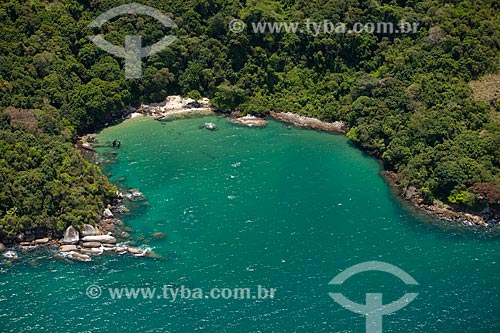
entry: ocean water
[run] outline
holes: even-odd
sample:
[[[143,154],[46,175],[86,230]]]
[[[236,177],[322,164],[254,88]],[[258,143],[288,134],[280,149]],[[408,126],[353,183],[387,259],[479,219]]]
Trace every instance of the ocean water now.
[[[412,211],[396,198],[380,175],[381,168],[375,160],[354,147],[343,136],[293,128],[272,120],[265,129],[245,128],[229,124],[225,118],[206,117],[160,123],[148,118],[136,118],[103,130],[98,136],[104,170],[118,186],[139,189],[147,197],[146,201],[133,203],[131,213],[122,219],[133,229],[132,237],[136,244],[151,247],[162,258],[156,259],[103,255],[88,263],[60,260],[49,250],[20,253],[21,261],[0,263],[0,332],[365,332],[365,317],[345,309],[330,298],[328,292],[341,293],[354,302],[365,304],[366,293],[382,293],[384,304],[393,302],[409,291],[419,295],[407,307],[382,317],[383,332],[500,332],[500,247],[497,229],[479,230],[435,220]],[[391,274],[371,271],[354,275],[341,285],[329,285],[330,280],[350,266],[371,261],[381,261],[400,267],[417,281],[419,285],[408,285]],[[249,288],[254,298],[243,299],[163,297],[163,290],[199,290],[205,294],[214,288]],[[108,288],[156,288],[154,297],[113,299]],[[274,298],[255,297],[259,287],[275,290]],[[214,122],[220,130],[211,132],[202,127],[205,122]],[[108,146],[115,138],[123,143],[118,150]],[[164,232],[167,238],[155,239],[153,233]]]

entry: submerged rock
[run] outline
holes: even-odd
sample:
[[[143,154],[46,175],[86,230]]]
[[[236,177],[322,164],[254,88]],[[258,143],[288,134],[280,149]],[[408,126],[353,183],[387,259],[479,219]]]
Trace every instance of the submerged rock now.
[[[129,233],[124,231],[122,231],[119,236],[122,238],[129,238],[131,237]]]
[[[72,251],[72,252],[69,253],[69,258],[81,261],[87,262],[91,261],[91,257],[89,255],[85,254],[80,254],[82,253]]]
[[[151,235],[151,237],[154,239],[165,239],[167,237],[165,233],[161,232],[156,232]]]
[[[19,258],[16,252],[12,251],[8,251],[4,253],[3,252],[3,257],[7,259],[15,260],[19,259]]]
[[[65,244],[74,244],[78,243],[79,239],[79,234],[77,230],[73,227],[71,226],[67,228],[64,234],[64,240],[63,240]]]

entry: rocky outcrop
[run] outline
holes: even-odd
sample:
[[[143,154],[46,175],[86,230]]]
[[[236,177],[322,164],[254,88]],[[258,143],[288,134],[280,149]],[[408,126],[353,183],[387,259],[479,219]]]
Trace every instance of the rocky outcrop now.
[[[348,126],[344,123],[340,121],[331,122],[324,122],[318,119],[309,117],[302,116],[289,112],[275,112],[271,111],[270,116],[278,120],[288,123],[292,124],[299,127],[307,128],[324,131],[341,133],[344,134],[348,132]]]
[[[468,226],[477,226],[486,227],[489,225],[482,216],[477,215],[461,211],[454,210],[451,206],[444,204],[436,203],[431,204],[433,205],[421,204],[416,204],[418,207],[439,218],[450,221],[456,221]]]
[[[79,232],[73,227],[71,226],[67,228],[64,234],[64,237],[63,242],[66,244],[77,244],[79,241],[80,237],[79,236]]]
[[[263,127],[267,125],[267,123],[266,119],[260,118],[251,115],[247,115],[243,117],[235,118],[231,119],[230,122],[236,124],[249,127]]]
[[[436,200],[432,204],[423,202],[425,200],[421,197],[421,193],[414,185],[409,185],[405,188],[400,188],[400,177],[397,173],[390,171],[386,171],[384,174],[387,181],[398,190],[401,197],[412,204],[419,209],[424,211],[433,216],[443,220],[458,222],[468,226],[477,226],[486,227],[492,224],[486,215],[465,211],[464,208],[452,205],[448,205]]]
[[[103,213],[104,214],[102,214],[104,218],[112,218],[113,216],[113,214],[109,208],[106,208]]]

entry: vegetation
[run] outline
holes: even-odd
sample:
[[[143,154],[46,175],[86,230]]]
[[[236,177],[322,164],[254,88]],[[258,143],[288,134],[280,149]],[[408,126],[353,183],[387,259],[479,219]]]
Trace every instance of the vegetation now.
[[[475,100],[468,82],[488,73],[497,73],[500,46],[499,1],[405,0],[359,1],[345,0],[266,0],[256,1],[202,0],[140,1],[171,16],[178,26],[174,33],[179,39],[163,51],[144,60],[142,79],[124,79],[124,60],[111,56],[91,43],[87,36],[101,32],[110,43],[123,46],[125,35],[140,34],[145,45],[150,45],[172,32],[148,16],[124,16],[104,25],[100,31],[87,28],[88,23],[105,11],[128,1],[90,0],[19,1],[7,0],[0,5],[0,109],[13,107],[34,115],[35,123],[21,119],[10,109],[1,113],[0,178],[0,233],[10,235],[29,227],[60,231],[66,226],[92,220],[111,191],[99,171],[83,160],[72,148],[73,133],[87,131],[109,119],[113,113],[132,103],[163,100],[167,94],[182,94],[194,97],[209,96],[221,110],[237,109],[245,113],[264,113],[270,110],[294,112],[328,121],[343,120],[351,127],[348,137],[361,147],[380,157],[386,169],[399,172],[403,186],[415,185],[429,202],[435,199],[472,207],[479,197],[470,187],[479,183],[495,187],[500,184],[500,126],[488,102]],[[309,19],[319,21],[328,19],[334,22],[420,22],[418,32],[413,34],[322,34],[252,33],[251,21],[302,21]],[[228,22],[234,18],[241,18],[249,26],[240,34],[229,31]]]

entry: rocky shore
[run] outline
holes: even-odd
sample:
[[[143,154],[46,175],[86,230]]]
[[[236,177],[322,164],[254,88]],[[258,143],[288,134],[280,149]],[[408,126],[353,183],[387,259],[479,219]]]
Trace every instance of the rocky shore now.
[[[233,119],[230,120],[231,123],[243,126],[250,127],[265,127],[267,124],[267,120],[263,118],[261,118],[251,115],[245,115],[247,116],[231,118]]]
[[[292,124],[299,127],[306,128],[323,131],[334,132],[343,134],[347,134],[348,128],[346,124],[340,121],[336,121],[331,123],[322,121],[318,119],[299,115],[289,112],[277,112],[271,111],[269,114],[270,117],[280,121]]]
[[[391,186],[396,189],[399,195],[406,201],[414,205],[417,209],[442,220],[459,223],[466,226],[488,227],[498,224],[498,221],[490,216],[487,212],[481,213],[467,211],[460,207],[445,204],[437,200],[430,204],[424,202],[418,189],[413,186],[409,186],[404,189],[400,187],[398,174],[394,172],[384,171],[384,176]]]
[[[130,230],[114,215],[126,212],[127,208],[120,203],[124,198],[133,201],[144,199],[141,193],[137,190],[131,190],[124,195],[117,193],[116,206],[110,206],[102,212],[102,217],[95,227],[87,224],[80,230],[70,227],[65,230],[64,237],[60,239],[48,237],[35,238],[30,235],[19,234],[14,243],[5,245],[0,242],[0,255],[9,260],[19,259],[18,252],[48,246],[55,249],[56,256],[81,261],[91,261],[93,256],[115,253],[120,255],[127,254],[134,256],[157,256],[148,249],[143,247],[132,247],[128,241]],[[467,226],[477,226],[486,227],[499,223],[488,214],[480,214],[468,211],[436,201],[431,204],[424,203],[417,189],[411,186],[401,190],[397,173],[385,171],[384,176],[406,201],[410,202],[420,210],[440,219],[457,222]],[[127,107],[124,118],[132,118],[146,116],[151,116],[160,121],[166,121],[194,115],[207,115],[214,114],[215,110],[209,99],[205,98],[198,101],[176,95],[167,97],[164,102],[155,104],[144,104],[137,108]],[[348,126],[341,121],[331,122],[324,122],[318,119],[299,115],[289,112],[278,112],[270,111],[268,117],[299,127],[344,134],[349,130]],[[267,119],[250,115],[242,116],[237,113],[232,113],[229,122],[239,125],[250,127],[262,127],[267,125]],[[74,146],[85,156],[95,156],[94,146],[95,142],[94,136],[88,135],[80,138]],[[153,238],[166,237],[162,234],[153,236]]]
[[[42,247],[47,247],[53,250],[55,257],[87,262],[92,261],[92,258],[104,254],[116,254],[120,255],[127,254],[137,257],[152,257],[156,258],[160,257],[145,246],[135,247],[131,246],[129,230],[115,214],[121,214],[129,210],[121,204],[121,199],[129,197],[117,193],[117,206],[109,206],[103,212],[101,217],[96,226],[85,224],[79,230],[71,225],[66,229],[62,238],[45,237],[41,238],[36,238],[32,235],[18,234],[16,242],[6,245],[0,243],[0,253],[5,259],[12,260],[20,259],[18,253],[30,251]],[[131,194],[132,199],[137,199],[139,192],[135,191],[136,196]]]

